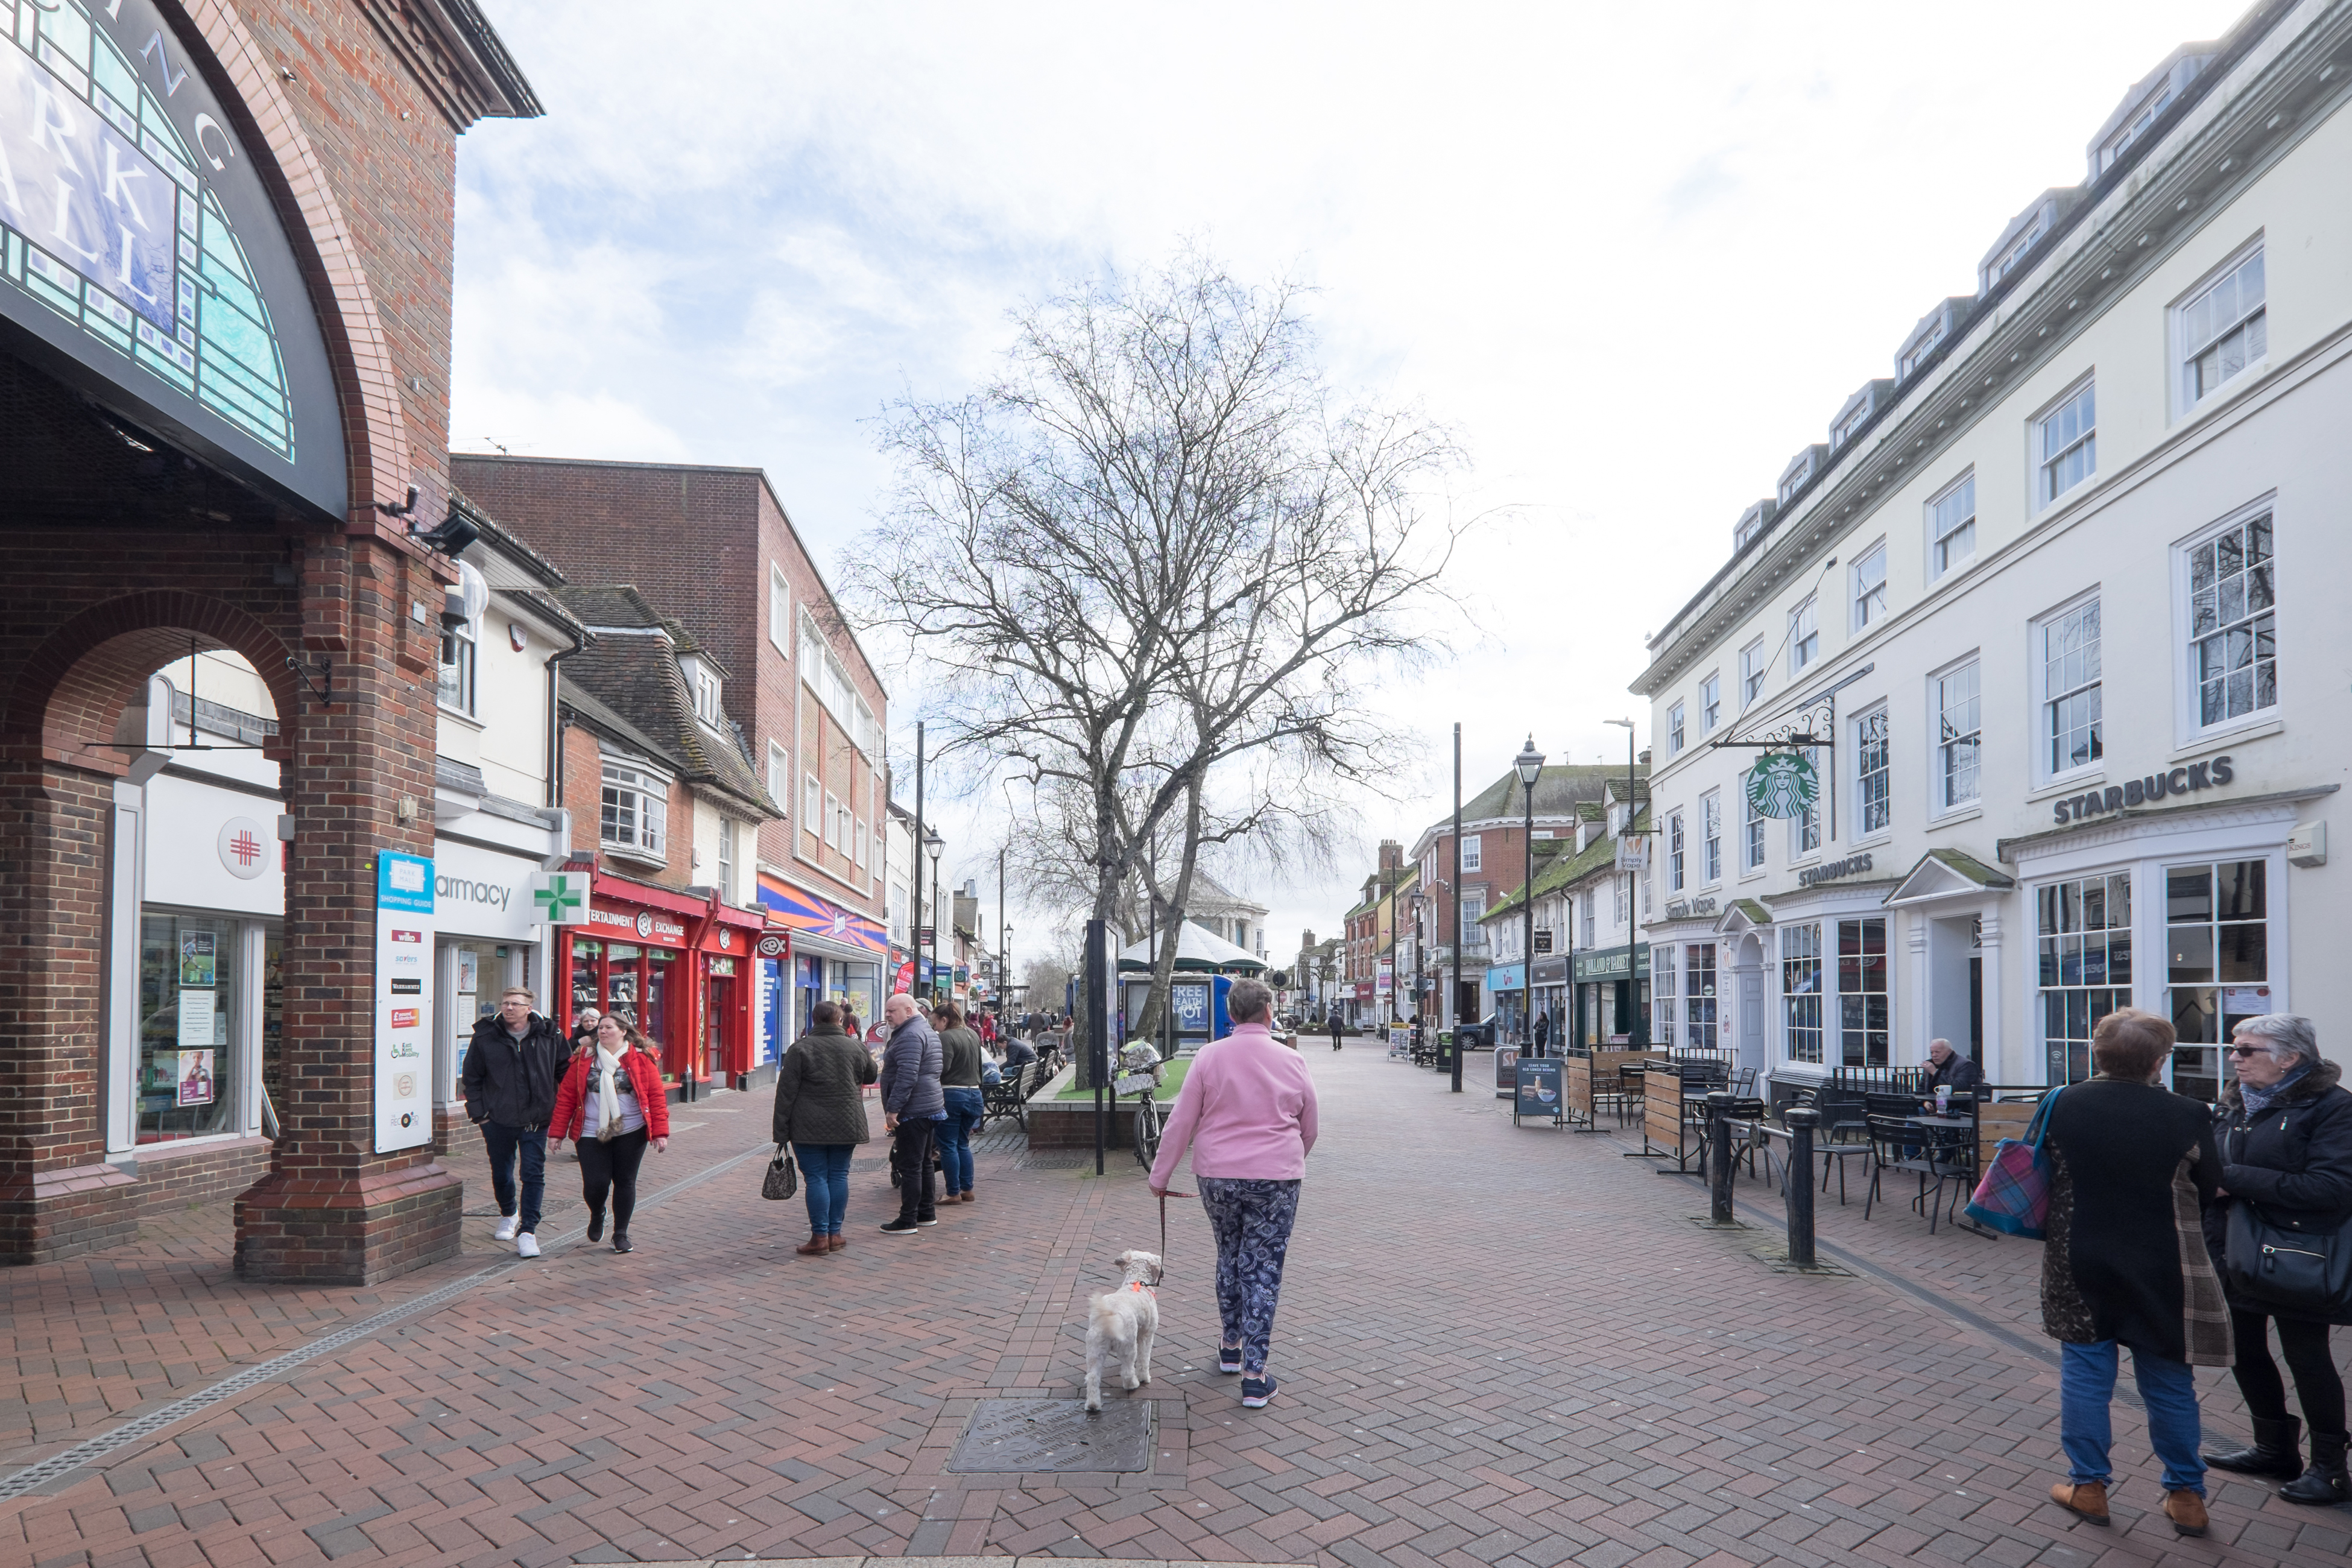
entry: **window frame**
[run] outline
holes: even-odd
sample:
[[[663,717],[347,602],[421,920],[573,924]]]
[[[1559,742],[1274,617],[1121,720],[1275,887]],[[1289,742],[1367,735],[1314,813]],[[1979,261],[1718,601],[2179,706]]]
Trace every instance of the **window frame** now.
[[[1685,703],[1678,700],[1670,706],[1668,712],[1667,735],[1669,757],[1680,755],[1686,746]]]
[[[1723,826],[1721,792],[1717,789],[1706,792],[1700,797],[1702,868],[1705,874],[1701,886],[1717,886],[1723,879],[1722,829]]]
[[[1769,675],[1769,660],[1765,649],[1765,640],[1760,635],[1740,650],[1740,710],[1743,713],[1760,695]]]
[[[1668,815],[1667,821],[1668,891],[1675,892],[1685,891],[1686,881],[1686,837],[1683,815],[1678,811]]]
[[[474,622],[468,619],[455,626],[443,625],[440,644],[440,656],[436,656],[436,708],[470,720],[478,718],[478,674],[480,642]],[[439,671],[453,668],[457,669],[455,700],[446,694]],[[456,658],[443,657],[454,652]]]
[[[1927,707],[1929,717],[1927,773],[1929,820],[1937,820],[1982,807],[1984,750],[1984,699],[1981,650],[1973,650],[1927,676]],[[1945,683],[1972,669],[1976,678],[1974,728],[1948,738]],[[1950,797],[1948,748],[1973,740],[1975,751],[1969,795],[1957,800]]]
[[[704,663],[697,660],[693,666],[692,701],[695,715],[698,721],[712,729],[723,729],[725,722],[723,704],[723,685],[716,672]]]
[[[816,837],[822,842],[824,823],[824,793],[820,776],[813,772],[805,772],[803,785],[803,818],[804,833]]]
[[[2098,478],[2097,458],[2096,376],[2095,368],[2076,380],[2028,420],[2029,470],[2032,478],[2033,511],[2038,512],[2053,508]],[[2053,457],[2050,455],[2050,427],[2086,395],[2090,403],[2088,422]],[[2078,450],[2086,454],[2083,473],[2061,488],[2053,488],[2056,467]]]
[[[1972,464],[1948,483],[1929,497],[1923,508],[1927,542],[1927,581],[1937,583],[1973,563],[1977,552],[1977,537],[1979,510],[1976,492],[1974,469]],[[1966,520],[1939,531],[1938,508],[1965,490],[1969,493]],[[1965,552],[1955,556],[1947,549],[1949,541],[1965,530],[1969,538]]]
[[[1712,671],[1701,681],[1699,689],[1701,731],[1702,735],[1711,734],[1722,725],[1721,708],[1720,671]]]
[[[1827,1031],[1824,983],[1835,979],[1834,960],[1826,960],[1822,949],[1822,921],[1814,920],[1778,924],[1774,948],[1775,988],[1780,1001],[1780,1059],[1804,1066],[1829,1068],[1825,1057]],[[1810,938],[1811,951],[1790,951],[1801,946],[1800,938]],[[1811,1055],[1805,1054],[1801,1042],[1810,1040]]]
[[[639,858],[667,859],[669,848],[667,823],[667,793],[674,780],[645,764],[625,757],[606,757],[600,763],[599,847]],[[636,827],[632,837],[624,837],[605,829],[608,809],[616,824],[624,808],[630,812]],[[618,798],[607,803],[605,795],[633,796],[633,804],[625,808]]]
[[[791,646],[793,628],[790,580],[780,563],[771,563],[768,638],[773,647],[789,661],[793,657]]]
[[[1895,751],[1890,707],[1883,699],[1856,712],[1849,722],[1852,765],[1852,840],[1857,845],[1884,838],[1893,833],[1893,761]],[[1869,769],[1865,729],[1874,722],[1884,726],[1876,743],[1885,764],[1883,770]],[[1875,803],[1868,793],[1867,783],[1874,772],[1883,772],[1885,779]],[[1884,809],[1885,820],[1872,826],[1869,815],[1874,803]]]
[[[1882,536],[1854,558],[1849,573],[1850,632],[1859,634],[1888,617],[1887,541]],[[1866,578],[1874,563],[1875,581]]]
[[[721,816],[719,826],[718,859],[718,889],[722,902],[732,905],[735,901],[735,870],[739,854],[737,824],[734,818]]]
[[[2101,611],[2100,674],[2097,680],[2066,688],[2064,696],[2075,696],[2096,688],[2101,693],[2098,717],[2093,721],[2096,753],[2081,763],[2057,767],[2053,752],[2053,708],[2063,697],[2053,696],[2049,684],[2048,634],[2060,623],[2101,602],[2103,586],[2095,584],[2029,622],[2029,679],[2033,698],[2031,732],[2032,736],[2032,773],[2036,787],[2094,777],[2104,773],[2104,615]]]
[[[2258,232],[2181,293],[2167,310],[2168,344],[2171,368],[2171,402],[2174,419],[2187,419],[2252,384],[2247,378],[2268,368],[2267,309],[2267,259],[2264,231]],[[2263,301],[2234,318],[2230,324],[2197,343],[2189,337],[2189,316],[2193,308],[2250,264],[2260,260],[2263,268]],[[2260,355],[2249,355],[2238,370],[2200,395],[2196,388],[2197,360],[2259,316],[2263,319],[2263,349]]]
[[[1789,670],[1792,678],[1817,662],[1821,657],[1818,594],[1809,595],[1789,612]]]
[[[772,802],[782,812],[788,812],[790,805],[789,774],[792,764],[790,751],[781,742],[772,739],[768,743],[768,762],[767,784]]]
[[[2274,489],[2183,537],[2171,547],[2171,567],[2175,603],[2172,633],[2175,650],[2176,732],[2181,745],[2196,744],[2276,721],[2284,713],[2284,692],[2279,682],[2277,650],[2279,604],[2277,586],[2278,520]],[[2196,552],[2228,534],[2265,520],[2269,524],[2272,598],[2266,608],[2270,625],[2273,701],[2242,714],[2206,723],[2202,718],[2201,689],[2203,684],[2194,605],[2193,558]],[[2209,637],[2226,636],[2231,624],[2254,625],[2259,616],[2241,616],[2241,623],[2223,623]]]
[[[1757,874],[1766,868],[1766,824],[1769,819],[1758,810],[1748,791],[1747,781],[1752,774],[1752,769],[1739,774],[1738,795],[1741,805],[1741,831],[1740,868],[1743,876]]]
[[[1482,834],[1465,834],[1460,838],[1461,853],[1460,869],[1465,873],[1483,871],[1483,853]]]

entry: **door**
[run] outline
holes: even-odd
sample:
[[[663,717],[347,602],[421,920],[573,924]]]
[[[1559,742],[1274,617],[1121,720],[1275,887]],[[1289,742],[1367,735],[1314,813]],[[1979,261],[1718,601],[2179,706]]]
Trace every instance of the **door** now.
[[[1760,1075],[1765,1065],[1763,975],[1760,963],[1748,964],[1739,973],[1738,1063],[1743,1068],[1753,1069]]]

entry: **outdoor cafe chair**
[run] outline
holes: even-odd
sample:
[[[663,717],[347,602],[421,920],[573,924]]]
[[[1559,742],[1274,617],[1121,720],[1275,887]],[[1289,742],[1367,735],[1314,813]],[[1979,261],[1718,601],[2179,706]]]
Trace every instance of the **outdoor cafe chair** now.
[[[1924,1212],[1934,1235],[1947,1183],[1954,1187],[1955,1196],[1969,1190],[1969,1176],[1973,1162],[1966,1143],[1968,1129],[1927,1127],[1901,1118],[1872,1115],[1867,1124],[1871,1161],[1871,1181],[1865,1202],[1865,1220],[1869,1219],[1874,1204],[1883,1199],[1882,1182],[1885,1172],[1891,1169],[1916,1174],[1919,1189],[1911,1205]],[[1935,1184],[1932,1199],[1927,1186],[1931,1179]]]

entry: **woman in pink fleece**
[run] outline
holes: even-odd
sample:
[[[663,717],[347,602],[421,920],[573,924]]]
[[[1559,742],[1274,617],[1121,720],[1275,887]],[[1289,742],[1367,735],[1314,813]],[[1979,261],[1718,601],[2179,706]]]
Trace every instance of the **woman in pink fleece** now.
[[[1271,1329],[1305,1164],[1317,1135],[1317,1097],[1302,1057],[1276,1040],[1270,1029],[1271,990],[1260,981],[1236,981],[1227,999],[1234,1033],[1202,1048],[1188,1071],[1164,1130],[1149,1184],[1155,1194],[1165,1195],[1176,1164],[1192,1151],[1193,1174],[1218,1247],[1217,1293],[1221,1319],[1220,1371],[1243,1373],[1243,1405],[1261,1409],[1274,1397],[1277,1385],[1265,1369]]]

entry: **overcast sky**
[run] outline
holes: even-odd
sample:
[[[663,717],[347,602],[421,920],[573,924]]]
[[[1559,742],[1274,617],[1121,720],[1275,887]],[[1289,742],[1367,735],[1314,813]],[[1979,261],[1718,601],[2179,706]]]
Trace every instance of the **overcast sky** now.
[[[1398,762],[1399,798],[1366,802],[1360,855],[1316,884],[1261,888],[1276,954],[1293,957],[1302,926],[1330,934],[1382,835],[1410,840],[1448,807],[1450,724],[1464,724],[1465,793],[1496,777],[1529,731],[1553,760],[1622,760],[1614,715],[1650,716],[1627,691],[1653,632],[1728,554],[1733,522],[1864,381],[1888,374],[1898,341],[1944,295],[1973,293],[1976,265],[2007,220],[2045,188],[2083,179],[2085,142],[2128,88],[2183,40],[2218,37],[2242,10],[2237,0],[1979,0],[1970,5],[817,5],[489,0],[489,15],[548,110],[543,121],[480,123],[460,143],[453,442],[462,450],[761,466],[834,579],[887,488],[872,418],[887,396],[954,397],[981,381],[1008,340],[1007,310],[1093,271],[1153,266],[1192,237],[1245,279],[1305,279],[1336,380],[1428,408],[1462,431],[1475,461],[1474,501],[1515,511],[1459,557],[1472,607],[1437,675],[1390,698],[1419,742]],[[950,868],[978,877],[991,910],[1003,808],[983,799],[950,809]],[[892,751],[906,763],[924,693],[892,684]]]

